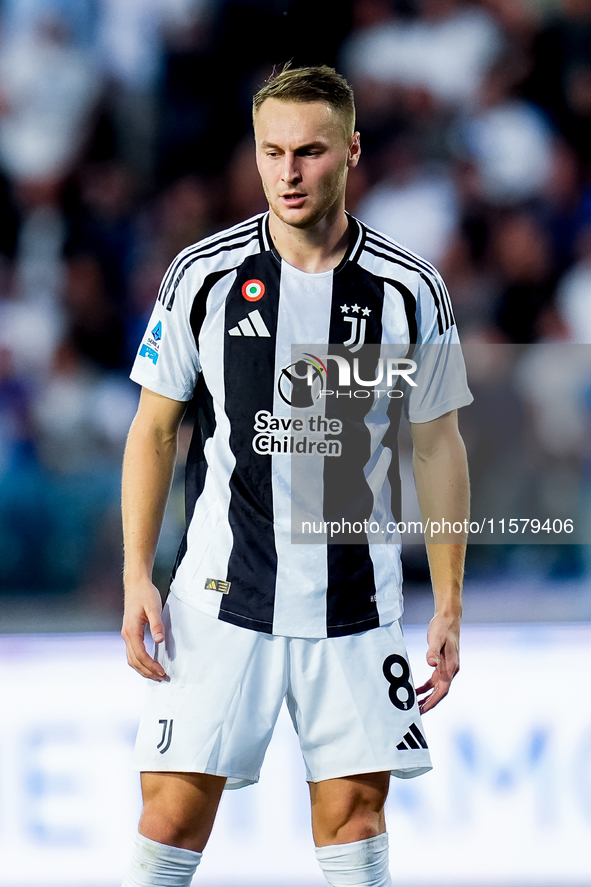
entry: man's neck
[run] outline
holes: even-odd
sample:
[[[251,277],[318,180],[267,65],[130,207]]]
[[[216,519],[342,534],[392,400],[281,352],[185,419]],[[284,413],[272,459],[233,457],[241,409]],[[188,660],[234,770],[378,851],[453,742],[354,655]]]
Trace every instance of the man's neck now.
[[[335,220],[330,220],[326,217],[313,227],[306,229],[295,228],[285,223],[271,211],[269,215],[269,226],[273,243],[279,254],[287,263],[300,270],[309,273],[319,273],[331,270],[338,266],[346,253],[350,238],[349,221],[343,209]]]

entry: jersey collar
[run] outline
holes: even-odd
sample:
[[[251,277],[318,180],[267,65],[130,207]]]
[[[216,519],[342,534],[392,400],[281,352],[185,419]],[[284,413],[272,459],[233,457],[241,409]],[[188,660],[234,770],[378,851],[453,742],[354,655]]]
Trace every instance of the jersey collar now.
[[[362,231],[359,222],[352,216],[348,213],[346,213],[349,225],[350,240],[346,252],[341,261],[333,270],[334,274],[338,273],[347,263],[358,247],[362,238]],[[267,249],[272,253],[276,260],[280,263],[283,261],[273,242],[270,232],[269,221],[270,212],[267,212],[263,224],[263,240]]]

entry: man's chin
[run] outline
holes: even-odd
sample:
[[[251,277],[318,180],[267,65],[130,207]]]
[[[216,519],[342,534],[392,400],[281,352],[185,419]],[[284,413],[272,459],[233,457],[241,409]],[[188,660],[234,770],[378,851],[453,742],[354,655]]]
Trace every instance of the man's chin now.
[[[272,206],[271,208],[276,216],[284,223],[289,226],[298,229],[306,229],[314,226],[323,216],[316,213],[308,212],[304,214],[300,214],[296,211],[283,211],[279,208]]]

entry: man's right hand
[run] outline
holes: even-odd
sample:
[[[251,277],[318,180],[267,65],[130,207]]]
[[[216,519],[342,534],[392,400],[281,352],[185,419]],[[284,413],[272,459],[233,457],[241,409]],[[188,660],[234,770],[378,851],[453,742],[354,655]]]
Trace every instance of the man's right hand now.
[[[161,618],[162,608],[160,594],[150,580],[161,526],[173,475],[177,449],[178,430],[187,404],[173,400],[143,388],[137,413],[129,432],[124,458],[122,482],[122,508],[125,557],[125,609],[122,632],[127,648],[128,663],[143,677],[157,681],[168,680],[162,667],[147,653],[144,641],[145,629],[148,624],[156,645],[164,640],[164,629]]]
[[[149,625],[151,635],[157,645],[164,640],[164,628],[161,617],[162,607],[160,593],[152,583],[147,580],[142,584],[132,588],[126,587],[125,604],[125,609],[121,634],[125,641],[127,650],[127,658],[129,665],[144,677],[159,682],[168,679],[166,673],[160,664],[147,653],[144,640],[146,625]]]

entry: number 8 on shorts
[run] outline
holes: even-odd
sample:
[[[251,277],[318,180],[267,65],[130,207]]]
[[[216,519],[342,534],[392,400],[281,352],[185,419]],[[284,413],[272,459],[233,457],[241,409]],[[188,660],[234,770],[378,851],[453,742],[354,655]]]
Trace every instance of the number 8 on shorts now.
[[[406,660],[400,654],[392,654],[386,658],[383,664],[383,672],[386,679],[390,685],[389,692],[389,697],[393,705],[399,709],[405,711],[409,709],[413,706],[415,698],[414,689],[409,681],[410,673],[410,669]],[[400,666],[401,674],[397,675],[393,674],[392,669],[395,665]],[[401,690],[406,692],[402,694],[402,699],[399,693]]]

